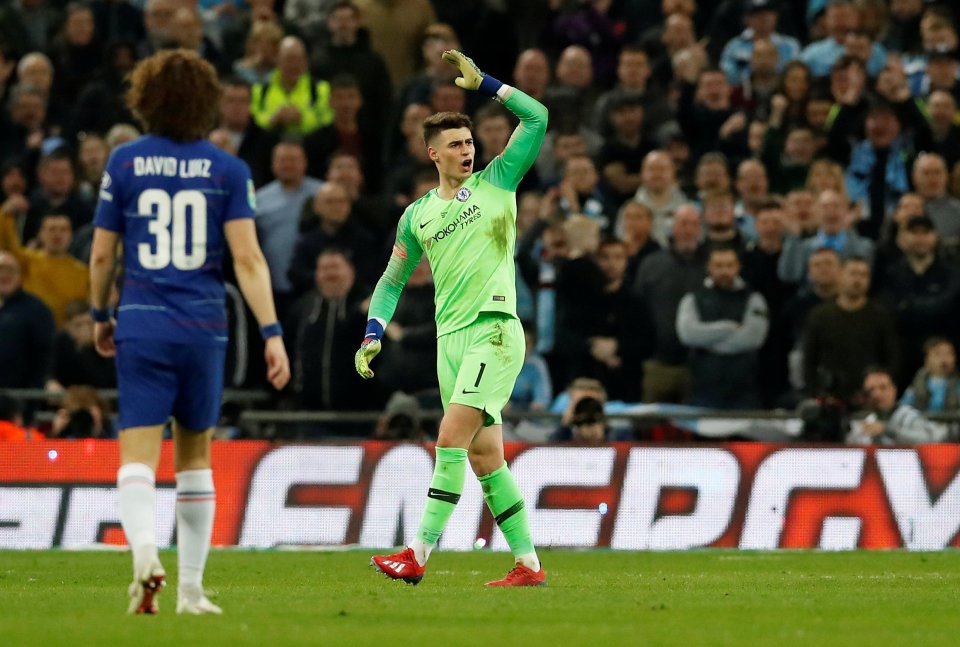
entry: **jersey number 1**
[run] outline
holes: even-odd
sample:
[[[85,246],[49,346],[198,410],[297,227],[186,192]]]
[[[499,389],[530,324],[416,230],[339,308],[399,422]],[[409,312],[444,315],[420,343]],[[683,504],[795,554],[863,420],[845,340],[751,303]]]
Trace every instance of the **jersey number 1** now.
[[[155,245],[147,242],[138,244],[138,255],[140,263],[145,269],[156,270],[162,269],[171,264],[178,270],[194,270],[202,267],[206,260],[207,212],[206,198],[202,192],[195,190],[182,190],[172,195],[162,189],[147,189],[140,194],[138,201],[138,213],[153,216],[147,228],[155,240]],[[187,245],[188,211],[190,215],[189,225],[191,244]]]

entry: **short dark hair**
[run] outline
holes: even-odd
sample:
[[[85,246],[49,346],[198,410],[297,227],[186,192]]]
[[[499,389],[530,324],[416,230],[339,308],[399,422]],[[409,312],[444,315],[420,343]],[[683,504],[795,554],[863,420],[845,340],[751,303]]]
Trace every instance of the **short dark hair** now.
[[[64,312],[66,322],[78,316],[83,315],[89,312],[90,306],[88,301],[81,299],[76,299],[67,303]]]
[[[346,8],[352,10],[356,16],[360,14],[359,10],[355,3],[350,0],[340,0],[336,2],[328,9],[327,14],[328,15],[340,9]]]
[[[423,135],[424,143],[427,145],[441,132],[448,129],[467,128],[472,131],[473,127],[473,123],[469,116],[463,113],[451,112],[440,112],[432,115],[426,118],[423,123]]]
[[[782,200],[772,196],[769,196],[761,202],[755,209],[757,215],[765,211],[783,210],[783,205]]]
[[[708,259],[719,253],[732,253],[736,257],[738,261],[740,260],[739,251],[736,247],[728,243],[720,243],[710,248],[708,255]]]
[[[855,255],[846,258],[842,260],[842,266],[845,267],[851,264],[855,263],[859,263],[864,264],[872,271],[872,266],[869,260],[862,256]]]
[[[353,89],[360,90],[360,85],[357,79],[354,75],[346,73],[341,73],[333,77],[330,82],[331,90],[336,89]]]
[[[878,374],[886,375],[895,385],[895,380],[893,372],[885,366],[877,364],[873,364],[867,366],[864,370],[861,377],[861,381],[865,380],[869,375]]]

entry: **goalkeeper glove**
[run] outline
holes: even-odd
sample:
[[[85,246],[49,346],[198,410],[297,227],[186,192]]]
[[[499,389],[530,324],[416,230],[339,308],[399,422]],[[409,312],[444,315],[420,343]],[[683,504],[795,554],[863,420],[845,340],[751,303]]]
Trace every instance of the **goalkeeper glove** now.
[[[476,90],[493,98],[504,84],[490,75],[485,75],[476,65],[473,60],[457,50],[449,50],[442,53],[442,58],[458,68],[462,76],[455,79],[456,85],[467,90]]]
[[[381,350],[381,340],[384,331],[383,327],[377,319],[369,319],[364,340],[355,355],[355,367],[359,375],[365,379],[369,379],[374,377],[374,372],[370,369],[369,364]]]

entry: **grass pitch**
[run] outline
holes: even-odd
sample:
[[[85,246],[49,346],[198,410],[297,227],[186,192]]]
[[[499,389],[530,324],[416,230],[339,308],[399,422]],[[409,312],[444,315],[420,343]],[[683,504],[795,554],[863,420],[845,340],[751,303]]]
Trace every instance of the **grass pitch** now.
[[[435,552],[423,583],[415,587],[387,580],[368,566],[369,552],[326,553],[214,551],[210,557],[206,585],[212,599],[226,609],[223,617],[184,617],[175,615],[176,555],[166,551],[161,557],[169,573],[168,587],[160,597],[159,617],[125,617],[130,567],[128,553],[45,552],[0,552],[0,644],[93,646],[128,645],[349,645],[448,647],[464,645],[500,646],[636,645],[958,645],[960,637],[960,553],[829,553],[704,551],[683,553],[545,552],[541,555],[551,583],[546,588],[485,590],[483,582],[501,577],[513,561],[507,554]]]

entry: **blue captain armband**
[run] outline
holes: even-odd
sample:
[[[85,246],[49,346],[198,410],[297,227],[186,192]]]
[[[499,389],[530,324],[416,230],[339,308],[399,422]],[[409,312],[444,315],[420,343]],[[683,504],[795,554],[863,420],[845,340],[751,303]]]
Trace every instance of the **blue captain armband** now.
[[[478,91],[492,98],[497,96],[497,93],[504,84],[495,78],[489,75],[484,75],[479,86]]]
[[[384,330],[383,326],[377,319],[373,318],[368,320],[368,322],[364,338],[364,342],[371,339],[377,340],[381,340],[383,336]]]

